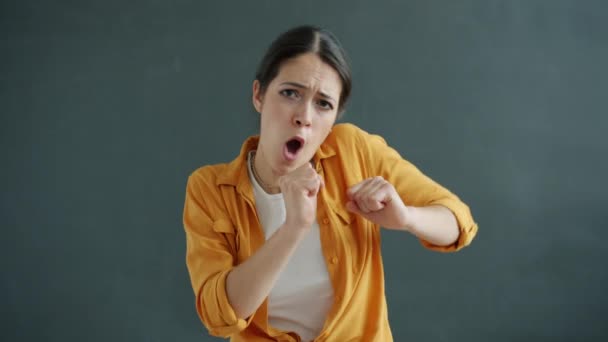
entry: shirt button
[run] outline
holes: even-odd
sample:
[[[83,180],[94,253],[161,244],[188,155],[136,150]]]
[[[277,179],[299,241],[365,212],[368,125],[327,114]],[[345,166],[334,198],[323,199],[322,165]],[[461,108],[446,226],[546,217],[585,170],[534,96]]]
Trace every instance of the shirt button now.
[[[329,220],[327,217],[323,219],[323,223],[326,225],[329,224]]]
[[[334,256],[333,258],[332,256],[331,262],[332,264],[336,264],[338,262],[338,258]]]

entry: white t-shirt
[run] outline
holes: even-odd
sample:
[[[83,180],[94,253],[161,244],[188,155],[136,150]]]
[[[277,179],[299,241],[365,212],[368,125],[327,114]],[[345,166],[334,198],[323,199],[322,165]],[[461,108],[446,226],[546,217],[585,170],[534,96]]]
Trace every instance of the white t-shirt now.
[[[279,276],[269,295],[268,306],[269,322],[271,326],[282,330],[296,332],[305,341],[313,340],[320,332],[333,302],[333,290],[321,247],[318,221],[315,220],[308,235],[302,240]],[[249,176],[253,187],[257,212],[266,240],[284,223],[286,212],[282,194],[267,194],[258,183],[252,173],[251,159],[252,153],[248,155]]]

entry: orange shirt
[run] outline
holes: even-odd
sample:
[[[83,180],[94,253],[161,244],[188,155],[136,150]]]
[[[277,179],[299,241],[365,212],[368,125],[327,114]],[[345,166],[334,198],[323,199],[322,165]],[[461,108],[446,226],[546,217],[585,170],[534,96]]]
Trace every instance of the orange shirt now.
[[[346,191],[351,186],[373,176],[381,176],[393,185],[406,205],[417,206],[443,205],[453,212],[458,222],[460,233],[458,240],[451,246],[436,246],[421,240],[425,247],[442,252],[455,251],[469,244],[477,232],[477,227],[468,208],[458,197],[423,174],[412,164],[405,160],[379,136],[370,134],[351,124],[337,124],[316,153],[313,159],[317,171],[324,178],[325,186],[318,194],[317,218],[320,228],[321,245],[334,291],[334,302],[321,333],[314,341],[393,341],[387,315],[379,226],[346,210]],[[230,163],[202,167],[191,174],[188,181],[183,219],[187,241],[187,265],[196,299],[197,312],[210,334],[223,337],[231,337],[231,341],[299,341],[297,334],[277,330],[268,324],[267,298],[252,316],[246,319],[237,317],[228,300],[225,287],[226,278],[231,269],[246,260],[266,241],[257,217],[253,191],[247,168],[247,153],[257,147],[258,137],[250,137],[243,145],[239,156]]]

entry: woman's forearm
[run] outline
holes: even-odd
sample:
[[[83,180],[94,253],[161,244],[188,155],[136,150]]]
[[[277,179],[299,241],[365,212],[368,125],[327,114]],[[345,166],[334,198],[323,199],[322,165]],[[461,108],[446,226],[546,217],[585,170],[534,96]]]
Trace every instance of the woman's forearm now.
[[[418,207],[408,207],[408,219],[409,223],[406,228],[410,232],[419,238],[429,242],[435,245],[444,246],[453,244],[459,238],[459,230],[457,221],[453,213],[447,207],[436,205],[438,206]]]
[[[226,281],[226,289],[228,298],[238,317],[245,319],[254,313],[268,295],[273,287],[281,271],[285,266],[304,236],[308,233],[309,229],[294,229],[283,225],[247,260],[243,263],[235,267],[229,274]]]

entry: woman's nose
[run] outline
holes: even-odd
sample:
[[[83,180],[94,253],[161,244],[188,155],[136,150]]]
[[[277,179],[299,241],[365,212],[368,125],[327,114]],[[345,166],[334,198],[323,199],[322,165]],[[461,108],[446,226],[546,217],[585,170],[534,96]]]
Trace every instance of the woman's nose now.
[[[305,127],[311,126],[312,110],[309,105],[305,105],[297,111],[292,120],[294,125],[300,127],[304,126]]]

